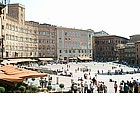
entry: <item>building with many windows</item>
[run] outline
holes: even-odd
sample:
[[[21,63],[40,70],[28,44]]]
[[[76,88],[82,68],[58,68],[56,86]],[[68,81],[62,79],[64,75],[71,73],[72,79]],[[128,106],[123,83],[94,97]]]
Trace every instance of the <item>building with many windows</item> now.
[[[125,46],[124,52],[124,56],[123,57],[125,58],[123,58],[125,62],[127,62],[129,64],[135,64],[136,60],[135,56],[136,54],[135,47],[135,43],[131,42],[133,43],[127,43]]]
[[[3,37],[4,50],[3,54],[4,58],[26,58],[45,57],[52,58],[56,60],[63,59],[68,60],[66,59],[77,57],[86,57],[92,58],[92,36],[93,34],[91,30],[74,29],[70,28],[58,27],[53,25],[47,24],[41,24],[37,22],[33,21],[25,21],[25,6],[18,3],[16,4],[9,4],[8,7],[8,14],[5,12],[2,25],[3,29],[2,31],[4,38]]]
[[[4,40],[4,52],[3,54],[4,58],[10,58],[29,57],[34,57],[38,56],[38,29],[39,23],[30,21],[25,21],[25,8],[23,5],[19,4],[9,4],[8,7],[8,14],[5,15],[6,19],[3,22],[4,30],[3,28],[3,33],[5,37]]]
[[[105,36],[95,36],[95,59],[99,61],[112,61],[120,59],[118,58],[119,56],[118,52],[119,46],[121,46],[127,43],[128,41],[128,39],[126,38],[114,35],[109,35]]]
[[[135,62],[136,60],[135,64],[140,65],[140,41],[136,41],[138,42],[135,42]]]
[[[92,32],[88,30],[76,29],[60,27],[57,27],[57,52],[58,60],[62,59],[66,60],[73,59],[76,57],[87,57],[92,58]]]
[[[38,57],[47,57],[55,59],[57,59],[57,27],[53,25],[47,24],[40,24],[38,30],[39,31],[38,34]]]

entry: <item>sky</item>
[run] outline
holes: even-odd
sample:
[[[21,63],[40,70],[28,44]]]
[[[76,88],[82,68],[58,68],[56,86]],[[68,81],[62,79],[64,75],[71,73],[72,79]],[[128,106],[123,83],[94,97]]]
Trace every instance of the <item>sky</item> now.
[[[32,20],[41,23],[46,23],[54,25],[72,28],[83,29],[91,29],[95,31],[96,32],[103,30],[111,35],[116,35],[129,38],[129,36],[136,34],[140,34],[139,6],[140,2],[139,0],[106,0],[11,0],[10,4],[11,3],[19,3],[25,5],[26,15],[25,20],[28,21]]]

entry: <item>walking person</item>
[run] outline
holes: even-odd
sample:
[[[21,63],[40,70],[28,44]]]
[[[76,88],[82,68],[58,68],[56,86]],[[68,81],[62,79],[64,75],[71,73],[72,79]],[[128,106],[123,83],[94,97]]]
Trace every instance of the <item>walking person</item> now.
[[[117,81],[115,81],[114,85],[115,93],[117,93],[117,89],[118,85],[117,86]]]

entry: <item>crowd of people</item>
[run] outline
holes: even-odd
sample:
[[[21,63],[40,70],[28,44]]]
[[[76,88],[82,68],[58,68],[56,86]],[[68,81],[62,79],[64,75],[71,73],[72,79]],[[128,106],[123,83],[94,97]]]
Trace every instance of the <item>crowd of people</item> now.
[[[96,93],[94,92],[103,93],[107,93],[107,86],[103,83],[105,82],[99,81],[101,82],[97,82],[96,78],[94,76],[91,80],[90,78],[90,82],[87,81],[82,79],[82,78],[78,80],[81,81],[77,83],[73,82],[71,87],[71,91],[75,93]]]
[[[56,71],[58,76],[70,76],[74,81],[69,85],[67,85],[67,87],[71,87],[71,91],[75,93],[108,93],[106,92],[112,93],[110,92],[119,93],[140,93],[140,82],[137,80],[130,79],[132,80],[130,81],[125,81],[125,77],[121,82],[118,81],[121,81],[116,78],[113,78],[114,75],[119,75],[123,73],[125,76],[127,73],[127,71],[125,66],[118,65],[112,64],[102,64],[101,63],[99,67],[95,66],[100,64],[96,63],[93,63],[93,65],[86,63],[80,63],[75,65],[75,62],[74,64],[68,63],[69,64],[58,65],[56,68],[56,64],[54,68],[53,65],[47,65],[48,69],[52,69]],[[110,74],[114,80],[115,81],[110,81],[106,79],[102,79],[101,77],[103,74],[103,76],[107,75],[109,78]],[[132,71],[133,73],[131,74],[134,74],[140,70],[131,69],[128,73],[129,75]],[[79,79],[77,83],[77,75]],[[108,82],[112,82],[111,84]],[[57,83],[56,80],[55,83]],[[92,68],[94,67],[95,69]],[[114,92],[113,90],[114,87]]]
[[[103,81],[98,81],[97,83],[97,80],[95,78],[95,77],[89,81],[91,82],[89,83],[86,81],[83,82],[82,78],[81,81],[82,82],[76,83],[73,82],[71,87],[71,91],[74,93],[107,93],[107,90],[108,88]],[[114,80],[114,93],[140,93],[140,82],[138,80],[128,81],[124,81],[122,80],[119,85],[116,80],[115,82]]]
[[[125,81],[122,80],[118,86],[117,81],[115,81],[114,86],[115,93],[119,92],[120,93],[140,93],[140,82],[138,80],[137,78],[137,80]]]

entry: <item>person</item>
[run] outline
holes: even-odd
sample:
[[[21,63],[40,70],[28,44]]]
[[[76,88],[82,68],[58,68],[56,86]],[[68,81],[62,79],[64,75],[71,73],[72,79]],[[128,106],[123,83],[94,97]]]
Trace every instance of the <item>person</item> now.
[[[73,86],[74,93],[77,93],[78,88],[76,82]]]
[[[83,79],[81,82],[81,93],[84,93],[84,88]]]
[[[81,87],[80,83],[78,83],[77,88],[77,92],[80,93],[81,93]]]
[[[103,92],[106,93],[107,93],[107,87],[104,83],[103,81]]]
[[[124,89],[123,82],[121,82],[119,88],[120,86],[120,93],[124,93]]]
[[[138,93],[140,93],[140,82],[138,85]]]
[[[87,81],[85,81],[84,86],[84,93],[87,93],[88,89],[88,86]]]
[[[47,83],[48,81],[46,79],[45,77],[44,84],[45,89],[47,87]]]
[[[107,87],[108,86],[104,85],[104,93],[107,93]]]
[[[134,93],[138,93],[138,84],[136,83],[134,83]]]
[[[99,93],[103,93],[104,87],[103,89],[103,84],[100,84],[99,89]]]
[[[92,80],[94,86],[96,84],[97,86],[97,82],[94,76]]]
[[[127,83],[124,83],[124,93],[128,93],[129,91],[129,87]]]
[[[94,90],[94,85],[92,80],[90,83],[90,90],[92,94]]]
[[[118,85],[117,86],[117,81],[115,81],[114,85],[115,93],[117,93],[117,89]]]
[[[128,87],[129,85],[129,93],[133,93],[133,84],[130,80]]]

